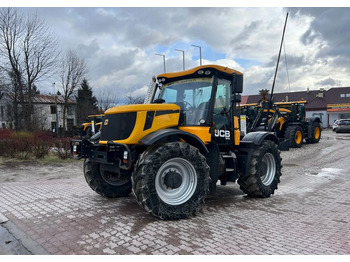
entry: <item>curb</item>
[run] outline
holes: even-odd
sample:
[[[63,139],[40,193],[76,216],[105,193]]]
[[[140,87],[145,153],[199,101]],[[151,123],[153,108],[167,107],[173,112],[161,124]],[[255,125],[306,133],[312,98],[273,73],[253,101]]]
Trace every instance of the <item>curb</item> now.
[[[2,236],[11,241],[7,244],[6,241],[1,241],[0,246],[0,254],[3,253],[6,255],[12,255],[16,254],[23,255],[30,255],[28,254],[37,255],[51,255],[44,248],[31,238],[3,215],[0,212],[0,232],[2,232]]]

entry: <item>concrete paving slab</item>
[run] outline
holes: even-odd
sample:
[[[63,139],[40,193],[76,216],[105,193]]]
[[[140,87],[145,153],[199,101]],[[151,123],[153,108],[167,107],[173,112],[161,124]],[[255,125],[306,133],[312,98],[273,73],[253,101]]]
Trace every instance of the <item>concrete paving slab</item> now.
[[[218,187],[218,195],[214,198],[208,198],[196,217],[177,221],[163,221],[151,216],[140,207],[132,195],[123,198],[107,199],[100,196],[89,188],[82,175],[75,178],[27,182],[12,182],[0,184],[0,211],[13,225],[8,231],[12,234],[16,229],[21,232],[17,238],[24,246],[34,254],[45,252],[52,254],[112,254],[116,255],[133,254],[181,254],[185,255],[200,254],[216,254],[274,255],[283,254],[350,255],[350,186],[348,156],[349,141],[325,139],[318,144],[305,145],[300,149],[293,149],[282,154],[284,167],[279,188],[271,198],[261,199],[246,197],[235,183]],[[332,168],[342,169],[332,173]],[[331,155],[333,151],[338,152],[336,156]]]

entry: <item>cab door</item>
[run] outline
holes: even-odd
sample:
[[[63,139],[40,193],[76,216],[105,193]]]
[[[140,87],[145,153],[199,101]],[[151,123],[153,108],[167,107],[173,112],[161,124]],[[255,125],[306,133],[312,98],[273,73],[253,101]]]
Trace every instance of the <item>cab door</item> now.
[[[214,128],[214,140],[217,144],[222,145],[227,145],[232,144],[232,140],[231,119],[233,119],[230,112],[231,96],[231,81],[223,79],[218,78],[217,83],[216,92],[214,97],[214,103],[212,113],[212,117]]]

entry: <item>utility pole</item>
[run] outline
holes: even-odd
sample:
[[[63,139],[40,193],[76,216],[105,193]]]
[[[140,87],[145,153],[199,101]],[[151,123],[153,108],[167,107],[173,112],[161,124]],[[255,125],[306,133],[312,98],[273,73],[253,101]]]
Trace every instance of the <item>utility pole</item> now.
[[[165,55],[160,54],[155,54],[155,55],[164,57],[163,58],[164,72],[165,73],[166,73],[166,69],[165,60]]]
[[[56,120],[56,132],[58,138],[59,135],[58,124],[59,118],[58,120],[58,115],[57,100],[57,95],[55,89],[55,83],[53,83],[54,90],[55,100],[55,104]]]
[[[199,48],[200,56],[200,65],[202,65],[202,59],[201,46],[193,45],[192,46]]]
[[[182,52],[183,56],[183,71],[185,71],[185,54],[184,50],[176,49],[174,50]]]

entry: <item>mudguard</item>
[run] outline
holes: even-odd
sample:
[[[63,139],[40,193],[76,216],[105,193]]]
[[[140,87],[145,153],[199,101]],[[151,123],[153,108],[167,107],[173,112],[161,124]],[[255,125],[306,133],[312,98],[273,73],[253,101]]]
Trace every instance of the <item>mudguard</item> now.
[[[245,136],[242,139],[240,145],[238,149],[237,156],[239,168],[241,170],[240,175],[241,176],[245,176],[249,173],[248,166],[253,153],[254,149],[255,148],[261,145],[264,140],[269,140],[273,141],[278,145],[279,145],[279,141],[275,134],[271,132],[261,132],[257,131],[259,132],[253,132],[249,133]]]
[[[251,132],[246,135],[242,138],[241,142],[245,143],[247,142],[252,143],[259,146],[265,139],[274,141],[277,144],[279,144],[278,138],[275,136],[273,132],[268,132],[258,131],[256,132]]]
[[[163,142],[169,142],[178,141],[181,139],[185,140],[188,143],[198,148],[201,153],[205,156],[208,152],[208,150],[202,140],[195,135],[178,129],[174,129],[169,128],[165,129],[164,129],[153,132],[147,135],[140,140],[140,144],[147,145],[147,146]]]
[[[310,117],[306,118],[306,121],[310,123],[316,122],[321,123],[322,122],[319,117]]]

